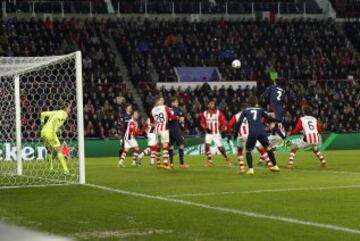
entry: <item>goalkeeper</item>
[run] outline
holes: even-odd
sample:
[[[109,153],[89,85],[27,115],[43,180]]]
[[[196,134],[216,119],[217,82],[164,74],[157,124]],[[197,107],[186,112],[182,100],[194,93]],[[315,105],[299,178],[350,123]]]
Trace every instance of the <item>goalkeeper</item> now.
[[[50,164],[50,170],[53,170],[53,162],[52,155],[54,149],[57,153],[57,157],[61,164],[63,168],[64,174],[69,174],[69,172],[64,156],[62,152],[61,145],[57,135],[60,129],[68,118],[68,116],[71,111],[71,104],[67,102],[64,106],[63,110],[46,111],[41,113],[40,118],[41,123],[42,127],[41,132],[41,138],[45,145],[47,150],[47,159]]]

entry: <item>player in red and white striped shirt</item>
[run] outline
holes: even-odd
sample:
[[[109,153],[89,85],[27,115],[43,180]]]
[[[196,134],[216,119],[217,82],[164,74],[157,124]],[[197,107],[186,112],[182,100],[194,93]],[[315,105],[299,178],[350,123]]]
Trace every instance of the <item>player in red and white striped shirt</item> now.
[[[229,166],[232,166],[232,161],[228,157],[222,142],[222,135],[226,130],[226,122],[225,117],[222,112],[216,109],[215,101],[211,100],[208,104],[208,110],[204,111],[201,117],[201,127],[206,131],[205,140],[205,149],[208,159],[207,167],[213,166],[212,156],[210,148],[210,145],[214,142],[218,148],[220,152],[225,158]]]
[[[118,167],[125,167],[124,162],[125,159],[129,150],[132,148],[134,149],[133,152],[133,161],[132,165],[136,167],[136,160],[138,155],[139,149],[138,144],[135,138],[137,136],[142,134],[144,130],[139,130],[138,127],[138,122],[139,115],[137,111],[134,111],[131,116],[131,118],[128,123],[127,126],[124,137],[124,148],[119,160],[118,165]]]
[[[160,96],[155,99],[155,107],[152,109],[150,117],[151,123],[153,125],[154,129],[154,133],[156,134],[157,140],[157,144],[161,144],[163,148],[163,164],[162,166],[159,160],[157,163],[157,168],[161,168],[162,167],[166,169],[170,169],[171,168],[168,162],[169,154],[168,155],[169,143],[169,133],[168,124],[169,120],[175,120],[177,117],[173,114],[168,106],[164,105],[165,102],[163,97],[161,96]]]
[[[295,157],[297,149],[311,149],[320,161],[322,167],[326,167],[327,165],[326,161],[322,155],[319,148],[320,142],[321,127],[319,121],[315,117],[311,116],[312,112],[312,108],[308,106],[304,108],[304,116],[299,119],[294,130],[291,131],[290,136],[298,133],[302,130],[304,137],[300,143],[294,145],[289,155],[288,168],[293,168],[294,162]]]
[[[245,147],[249,131],[248,123],[246,118],[244,118],[243,122],[241,125],[237,134],[237,153],[240,170],[240,172],[244,172],[245,170],[244,157],[243,150]],[[233,115],[228,124],[227,130],[229,139],[231,138],[233,128],[238,121],[241,114],[241,112],[236,113],[238,114]]]
[[[152,127],[151,121],[149,117],[146,121],[145,129],[146,135],[147,133],[148,144],[147,148],[141,152],[138,156],[137,161],[139,165],[141,163],[141,159],[145,156],[149,156],[150,154],[150,165],[155,165],[155,163],[156,159],[159,154],[158,152],[157,139],[156,135],[154,132],[154,127]]]

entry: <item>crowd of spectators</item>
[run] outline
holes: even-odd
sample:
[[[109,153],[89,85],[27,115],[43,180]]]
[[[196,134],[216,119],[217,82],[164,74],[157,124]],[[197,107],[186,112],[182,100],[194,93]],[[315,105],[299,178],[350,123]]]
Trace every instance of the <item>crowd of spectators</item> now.
[[[286,83],[284,87],[286,91],[285,118],[285,123],[287,130],[292,130],[295,126],[297,120],[302,114],[303,107],[307,105],[312,106],[314,111],[313,115],[319,118],[325,131],[340,132],[356,132],[360,131],[360,83],[356,81],[291,81]],[[259,104],[269,111],[268,99],[262,96],[268,84],[264,82],[259,82],[256,88],[235,89],[222,87],[211,89],[209,85],[205,84],[194,89],[167,89],[163,88],[158,90],[150,84],[143,84],[141,93],[143,97],[147,111],[150,111],[153,104],[153,100],[156,95],[161,94],[168,100],[172,97],[178,97],[181,111],[184,113],[186,120],[184,132],[186,134],[197,135],[203,132],[200,126],[200,117],[202,112],[206,110],[208,101],[215,99],[217,104],[218,109],[222,111],[228,120],[239,111],[242,103],[246,103],[249,95],[257,95],[261,101]]]
[[[336,16],[339,18],[358,18],[360,15],[360,1],[358,0],[330,0],[330,1],[335,9],[336,11]]]
[[[200,134],[199,121],[200,113],[204,110],[209,99],[216,98],[219,107],[229,119],[243,102],[252,94],[260,95],[264,90],[263,80],[268,78],[268,68],[276,69],[280,78],[288,81],[286,87],[288,94],[287,117],[288,129],[293,128],[296,119],[300,114],[301,106],[308,104],[314,106],[327,131],[351,132],[360,130],[359,96],[360,90],[358,82],[335,81],[321,81],[319,80],[345,79],[350,75],[360,78],[359,61],[347,40],[337,29],[334,22],[330,20],[282,20],[274,24],[249,20],[234,21],[216,20],[193,22],[178,19],[173,21],[156,20],[151,21],[139,19],[93,20],[66,19],[62,20],[27,20],[12,18],[1,20],[0,49],[0,56],[34,56],[57,55],[81,50],[83,54],[84,101],[85,137],[97,137],[104,138],[117,136],[125,103],[134,103],[133,98],[122,81],[122,77],[109,42],[112,37],[123,57],[148,113],[155,96],[160,93],[167,97],[178,96],[187,120],[185,134]],[[218,66],[224,80],[258,80],[258,89],[210,89],[206,85],[193,90],[156,90],[153,83],[176,79],[173,66]],[[344,28],[355,47],[359,48],[359,23],[347,23]],[[229,68],[232,58],[242,59],[242,68],[237,70]],[[142,82],[152,82],[152,84],[139,84]]]
[[[218,66],[224,81],[247,80],[262,80],[267,79],[268,68],[275,68],[278,72],[280,78],[293,80],[342,79],[346,79],[349,74],[360,77],[359,59],[355,56],[346,38],[338,30],[333,20],[298,20],[282,20],[272,23],[268,21],[242,20],[231,21],[223,20],[214,20],[194,22],[184,19],[177,19],[173,21],[159,20],[150,21],[145,19],[134,18],[129,20],[121,19],[111,23],[114,27],[113,35],[130,71],[131,76],[134,82],[159,82],[177,80],[173,66]],[[239,58],[242,62],[242,69],[232,69],[230,63],[235,58]]]
[[[122,112],[126,102],[133,103],[133,97],[126,91],[126,87],[122,80],[122,76],[120,70],[115,61],[115,56],[114,52],[110,47],[109,40],[110,36],[104,22],[87,20],[71,19],[56,20],[52,21],[48,19],[44,21],[32,19],[30,20],[12,18],[1,21],[0,48],[0,56],[39,56],[58,55],[80,50],[82,51],[83,59],[83,68],[85,119],[85,133],[86,137],[104,137],[117,135],[113,125],[117,120],[118,116]]]
[[[355,48],[359,51],[360,51],[360,22],[358,21],[348,21],[343,24],[345,32]]]

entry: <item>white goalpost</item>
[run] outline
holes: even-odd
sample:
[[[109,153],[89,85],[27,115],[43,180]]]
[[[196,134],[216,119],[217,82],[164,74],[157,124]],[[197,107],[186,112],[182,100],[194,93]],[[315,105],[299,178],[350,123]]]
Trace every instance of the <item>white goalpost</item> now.
[[[62,184],[85,184],[85,179],[84,130],[83,115],[82,65],[81,51],[78,51],[67,55],[42,57],[0,57],[0,187]],[[72,103],[72,111],[59,133],[57,133],[69,172],[64,172],[60,163],[53,152],[53,169],[48,162],[46,147],[40,137],[41,128],[40,117],[41,112],[45,111],[62,110],[65,103]]]

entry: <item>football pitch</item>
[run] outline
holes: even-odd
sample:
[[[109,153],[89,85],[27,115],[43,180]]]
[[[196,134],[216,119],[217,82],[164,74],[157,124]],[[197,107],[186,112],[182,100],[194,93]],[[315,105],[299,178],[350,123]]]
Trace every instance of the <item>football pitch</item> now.
[[[230,169],[219,155],[214,160],[215,166],[211,168],[204,167],[206,156],[187,156],[185,161],[192,166],[187,170],[176,168],[172,170],[158,170],[148,165],[148,159],[144,159],[142,167],[131,167],[130,157],[126,162],[127,168],[116,168],[117,158],[86,158],[87,185],[81,186],[77,185],[10,189],[0,189],[0,220],[28,227],[32,229],[74,238],[76,240],[123,240],[220,241],[224,240],[281,241],[312,240],[317,241],[360,240],[360,150],[355,151],[327,151],[323,152],[329,166],[327,169],[320,168],[319,162],[312,152],[298,152],[293,170],[286,170],[288,153],[277,155],[281,173],[272,173],[262,167],[256,168],[253,176],[238,175],[236,156],[232,156],[235,165]]]

